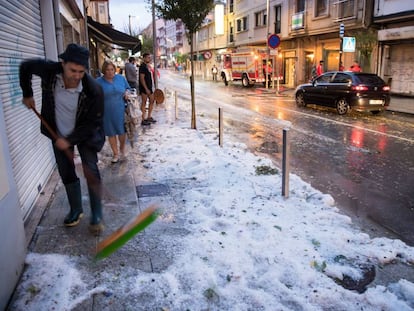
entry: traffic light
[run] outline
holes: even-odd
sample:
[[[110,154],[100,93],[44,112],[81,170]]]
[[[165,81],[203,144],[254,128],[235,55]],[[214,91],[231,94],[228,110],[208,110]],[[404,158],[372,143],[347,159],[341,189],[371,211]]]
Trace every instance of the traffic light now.
[[[341,38],[345,36],[344,35],[345,25],[341,23],[340,26],[339,31],[339,35]]]

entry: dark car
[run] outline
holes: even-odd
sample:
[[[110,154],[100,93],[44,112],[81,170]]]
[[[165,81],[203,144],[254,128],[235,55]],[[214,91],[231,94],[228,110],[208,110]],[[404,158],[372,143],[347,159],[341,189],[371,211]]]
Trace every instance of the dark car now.
[[[296,102],[299,107],[306,107],[307,104],[314,104],[335,107],[339,115],[346,114],[351,109],[358,111],[367,111],[376,114],[385,110],[391,100],[389,94],[390,88],[380,77],[375,74],[370,73],[334,71],[332,72],[327,72],[317,77],[307,84],[300,85],[296,88],[295,95]]]

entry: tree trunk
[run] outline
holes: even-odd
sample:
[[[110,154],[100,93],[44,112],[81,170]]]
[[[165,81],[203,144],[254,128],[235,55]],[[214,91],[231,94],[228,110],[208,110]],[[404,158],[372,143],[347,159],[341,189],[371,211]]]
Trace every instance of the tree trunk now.
[[[190,53],[191,57],[190,61],[191,67],[190,84],[191,96],[191,123],[191,127],[192,129],[196,129],[196,116],[195,107],[194,88],[194,57],[193,52],[194,54],[194,48],[193,43],[194,33],[190,33],[191,40],[190,45]]]

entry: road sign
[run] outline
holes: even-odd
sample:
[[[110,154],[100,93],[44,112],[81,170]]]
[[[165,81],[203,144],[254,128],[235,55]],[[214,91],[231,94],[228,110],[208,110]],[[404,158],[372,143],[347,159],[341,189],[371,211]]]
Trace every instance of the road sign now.
[[[355,50],[356,42],[355,37],[343,37],[343,52],[355,52]]]
[[[273,49],[275,49],[279,46],[281,41],[279,36],[275,34],[273,34],[268,37],[268,46]]]
[[[204,59],[209,60],[212,56],[212,55],[211,51],[205,51],[203,54]]]

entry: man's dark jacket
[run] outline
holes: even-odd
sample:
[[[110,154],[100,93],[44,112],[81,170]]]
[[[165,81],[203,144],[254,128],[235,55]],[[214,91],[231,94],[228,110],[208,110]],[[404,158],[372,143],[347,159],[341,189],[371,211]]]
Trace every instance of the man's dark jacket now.
[[[105,139],[103,127],[104,101],[102,87],[86,72],[82,80],[83,89],[79,95],[75,126],[73,132],[65,138],[68,140],[71,145],[86,144],[98,152],[102,149]],[[42,103],[41,114],[44,119],[55,132],[55,134],[57,129],[55,115],[55,109],[54,90],[56,83],[56,74],[63,73],[63,68],[61,63],[40,59],[33,59],[22,62],[20,66],[20,83],[23,93],[23,97],[33,97],[32,80],[32,75],[36,75],[41,78],[42,96]],[[41,123],[41,132],[54,141],[53,135],[49,133],[45,126]]]

